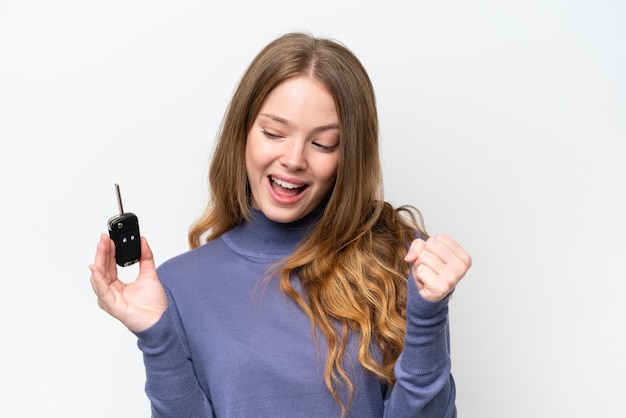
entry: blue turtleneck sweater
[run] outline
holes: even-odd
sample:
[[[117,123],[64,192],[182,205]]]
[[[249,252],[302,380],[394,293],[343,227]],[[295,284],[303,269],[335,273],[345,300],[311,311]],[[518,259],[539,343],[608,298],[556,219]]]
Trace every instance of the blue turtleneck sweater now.
[[[266,270],[290,254],[313,227],[317,213],[290,224],[273,223],[259,211],[253,211],[252,219],[234,228],[217,239],[165,262],[158,269],[159,278],[166,290],[169,306],[155,326],[137,334],[146,369],[146,392],[152,404],[152,417],[189,418],[201,417],[272,418],[316,417],[323,418],[340,417],[340,409],[324,383],[325,341],[320,335],[317,348],[313,340],[310,321],[294,301],[280,291],[277,280],[264,281]],[[428,302],[420,296],[413,278],[408,279],[407,330],[404,349],[395,365],[396,384],[390,388],[361,366],[358,360],[356,335],[351,335],[345,367],[354,386],[354,394],[347,416],[355,418],[386,417],[429,417],[444,418],[456,416],[454,382],[450,373],[447,300],[437,303]],[[293,276],[292,284],[299,290],[299,280]]]

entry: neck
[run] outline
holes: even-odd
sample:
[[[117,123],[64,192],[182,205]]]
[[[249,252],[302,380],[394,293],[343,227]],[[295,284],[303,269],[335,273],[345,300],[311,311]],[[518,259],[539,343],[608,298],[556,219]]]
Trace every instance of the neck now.
[[[281,259],[292,253],[303,240],[307,237],[314,227],[322,213],[323,208],[318,208],[301,219],[288,223],[275,222],[269,219],[259,209],[252,209],[250,220],[241,224],[224,234],[224,238],[228,241],[238,250],[255,256]]]

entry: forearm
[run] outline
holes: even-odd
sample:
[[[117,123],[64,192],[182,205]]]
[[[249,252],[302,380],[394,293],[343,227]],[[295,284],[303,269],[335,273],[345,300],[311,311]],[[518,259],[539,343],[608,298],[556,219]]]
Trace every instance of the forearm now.
[[[212,417],[210,404],[206,396],[199,386],[195,373],[184,349],[171,315],[169,307],[158,322],[150,328],[136,334],[138,338],[138,346],[142,352],[146,371],[146,393],[152,405],[152,417]]]
[[[448,299],[435,303],[427,301],[420,296],[412,277],[409,277],[407,308],[407,328],[404,348],[395,365],[396,382],[386,402],[385,409],[385,417],[419,417],[448,418],[456,416],[455,401],[455,387],[451,372],[448,323]]]

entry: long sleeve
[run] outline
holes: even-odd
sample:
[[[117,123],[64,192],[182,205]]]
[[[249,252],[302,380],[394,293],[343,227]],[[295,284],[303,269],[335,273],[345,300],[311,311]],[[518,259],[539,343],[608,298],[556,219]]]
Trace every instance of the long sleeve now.
[[[395,368],[396,383],[385,401],[385,417],[392,418],[406,417],[435,418],[456,418],[455,398],[456,394],[454,381],[450,372],[451,370],[448,318],[448,303],[449,297],[438,303],[434,303],[421,298],[414,280],[410,275],[408,283],[407,318],[407,329],[405,337],[405,346],[396,363]]]
[[[278,280],[265,281],[267,271],[291,253],[308,233],[307,222],[287,225],[271,222],[259,212],[251,222],[243,223],[215,240],[166,261],[156,270],[168,296],[168,308],[154,327],[137,334],[139,347],[143,353],[146,372],[146,393],[151,403],[154,418],[228,418],[251,417],[265,418],[320,417],[339,417],[341,413],[339,406],[326,386],[324,372],[325,356],[323,344],[316,345],[309,319],[295,302],[281,291]],[[454,418],[455,390],[450,371],[447,329],[447,300],[439,303],[428,302],[419,295],[414,280],[409,278],[406,347],[396,363],[397,384],[391,390],[375,375],[356,362],[347,364],[351,380],[356,388],[346,418],[417,417]],[[358,334],[351,333],[346,350],[346,359],[358,359]]]
[[[151,404],[153,418],[206,418],[214,416],[209,401],[199,385],[190,361],[186,353],[172,316],[173,312],[172,302],[170,299],[170,305],[158,322],[150,328],[135,334],[138,338],[138,346],[143,354],[146,376],[146,385],[145,390]]]

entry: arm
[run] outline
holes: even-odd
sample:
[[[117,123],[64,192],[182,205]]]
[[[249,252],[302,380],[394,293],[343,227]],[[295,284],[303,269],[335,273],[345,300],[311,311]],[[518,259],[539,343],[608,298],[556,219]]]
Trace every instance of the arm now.
[[[211,417],[212,413],[208,400],[200,388],[174,323],[172,316],[175,309],[173,301],[167,297],[165,290],[159,280],[150,248],[146,239],[141,237],[142,253],[137,280],[126,284],[118,278],[114,244],[106,234],[102,234],[98,244],[94,263],[90,265],[92,287],[98,298],[98,305],[112,316],[121,322],[138,337],[138,345],[144,355],[144,362],[146,369],[146,392],[151,402],[153,417],[183,417],[198,418]]]
[[[146,382],[145,391],[151,403],[153,418],[176,418],[180,417],[201,418],[208,418],[214,416],[209,401],[199,385],[191,363],[185,351],[180,337],[174,323],[174,309],[172,303],[154,326],[144,331],[135,334],[138,338],[138,346],[142,352],[146,371]]]
[[[438,302],[430,302],[421,297],[411,276],[408,283],[407,318],[407,330],[405,336],[405,346],[396,363],[394,370],[396,381],[385,402],[385,418],[418,417],[449,418],[456,417],[454,381],[450,373],[451,367],[449,346],[448,311],[448,299]]]
[[[427,240],[417,239],[413,241],[404,260],[412,264],[407,293],[407,328],[405,336],[405,346],[395,365],[396,383],[386,399],[385,417],[422,417],[445,418],[456,417],[455,397],[456,395],[454,381],[451,374],[450,350],[448,320],[448,301],[451,293],[470,267],[472,262],[471,257],[457,242],[445,235],[438,235]]]

